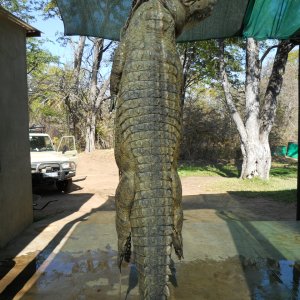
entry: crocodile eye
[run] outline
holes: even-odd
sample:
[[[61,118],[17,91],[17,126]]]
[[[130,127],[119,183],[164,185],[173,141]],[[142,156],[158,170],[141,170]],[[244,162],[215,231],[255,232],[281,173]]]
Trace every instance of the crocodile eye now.
[[[195,3],[197,0],[182,0],[182,2],[185,6],[189,6]]]

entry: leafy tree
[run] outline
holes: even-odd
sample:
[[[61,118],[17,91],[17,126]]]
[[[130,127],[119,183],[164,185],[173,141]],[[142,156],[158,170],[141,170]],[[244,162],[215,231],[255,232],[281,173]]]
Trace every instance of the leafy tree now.
[[[50,64],[55,63],[55,64],[59,63],[59,57],[53,55],[47,50],[43,49],[43,45],[46,41],[38,38],[28,38],[27,41],[27,45],[26,49],[27,53],[27,74],[33,76],[44,71],[45,67],[49,65]]]
[[[47,64],[55,62],[56,64],[58,61],[58,57],[54,56],[48,51],[43,49],[43,45],[47,40],[42,39],[38,38],[27,38],[27,73],[30,74],[33,70],[37,70],[39,68],[43,68]],[[0,0],[0,5],[2,6],[16,16],[27,22],[36,20],[33,14],[40,5],[38,0]]]
[[[178,44],[177,48],[180,55],[184,71],[184,90],[185,104],[183,110],[183,125],[182,158],[192,160],[205,159],[212,160],[236,158],[238,151],[238,138],[234,124],[226,108],[226,104],[224,100],[222,88],[219,79],[219,50],[217,40],[211,40],[209,41],[203,41]],[[226,40],[226,48],[224,52],[224,57],[226,61],[226,67],[228,74],[228,79],[233,87],[233,100],[240,109],[244,105],[237,100],[244,96],[243,87],[245,78],[244,73],[244,52],[245,41],[241,40],[233,39],[231,40]]]
[[[29,89],[29,98],[31,122],[38,123],[45,125],[48,131],[55,127],[57,132],[72,130],[80,142],[88,152],[95,150],[95,139],[102,145],[107,147],[107,142],[101,140],[101,134],[107,134],[105,127],[97,123],[104,119],[103,112],[109,109],[103,102],[108,98],[106,94],[109,82],[107,76],[100,73],[100,67],[104,52],[109,49],[112,43],[109,43],[104,46],[104,40],[102,39],[79,37],[77,43],[77,38],[60,38],[59,40],[64,46],[69,45],[74,48],[73,64],[60,65],[58,57],[54,56],[48,51],[43,49],[45,40],[31,38],[27,40],[27,62]],[[55,0],[43,0],[39,1],[35,0],[0,1],[3,6],[16,15],[26,21],[34,20],[33,12],[39,10],[43,15],[45,19],[52,18],[60,18],[59,11]]]
[[[179,45],[178,49],[183,63],[185,84],[184,92],[187,100],[195,95],[195,89],[203,89],[203,91],[214,88],[218,95],[217,97],[226,105],[239,134],[243,156],[242,178],[250,178],[254,176],[259,176],[263,178],[268,178],[271,161],[269,142],[269,136],[275,119],[278,98],[280,93],[288,53],[295,46],[289,41],[281,42],[277,44],[268,42],[256,42],[252,39],[230,39],[226,40],[197,42]],[[272,70],[270,70],[268,82],[265,86],[265,92],[261,94],[261,77],[266,82],[266,77],[261,76],[263,60],[273,48],[278,48]],[[293,107],[290,100],[288,107],[281,104],[278,115],[283,116],[287,109]],[[203,118],[203,112],[195,107],[199,114],[199,118]],[[211,135],[214,135],[213,128],[211,128]],[[203,134],[202,138],[209,138]],[[189,111],[190,117],[194,114]],[[212,101],[207,97],[206,101]]]
[[[59,60],[58,56],[54,56],[48,51],[43,48],[46,40],[39,38],[26,38],[26,44],[27,68],[29,92],[29,106],[31,121],[33,123],[39,123],[44,125],[48,122],[53,123],[54,116],[57,116],[57,121],[61,116],[61,111],[56,112],[56,103],[50,95],[45,83],[47,81],[49,66],[52,64],[57,64]],[[39,5],[39,1],[15,0],[0,0],[0,5],[2,6],[16,16],[27,22],[31,22],[35,20],[34,13]]]
[[[46,130],[53,135],[60,135],[66,132],[68,133],[68,122],[66,110],[59,94],[59,89],[58,85],[59,79],[59,74],[63,73],[58,65],[44,65],[43,71],[39,70],[34,70],[29,77],[29,104],[30,120],[32,124],[39,124],[45,126]]]
[[[0,0],[0,5],[13,14],[18,17],[27,22],[28,22],[35,19],[32,13],[36,9],[36,5],[37,1],[19,0]]]
[[[219,51],[217,40],[209,40],[207,41],[203,41],[183,43],[177,45],[177,49],[180,55],[183,67],[184,81],[184,85],[183,94],[189,93],[189,89],[200,85],[201,87],[206,86],[213,86],[215,89],[219,87],[218,69],[219,63]],[[228,73],[228,77],[231,83],[235,87],[240,87],[244,82],[244,77],[241,75],[244,70],[243,62],[244,60],[244,51],[245,41],[238,39],[230,39],[226,41],[226,47],[224,50],[224,58],[226,61],[226,69]]]
[[[95,146],[96,138],[101,145],[108,145],[102,140],[100,136],[104,131],[99,129],[97,133],[97,128],[104,128],[98,123],[103,121],[104,103],[109,98],[107,95],[109,80],[107,75],[101,73],[100,66],[104,65],[103,58],[103,54],[112,47],[112,42],[107,42],[105,46],[105,40],[98,38],[88,38],[84,36],[76,38],[63,37],[59,41],[65,45],[71,45],[73,52],[72,64],[65,65],[60,75],[58,88],[61,101],[63,101],[67,111],[69,121],[73,132],[76,137],[84,147],[86,152],[90,152],[95,150]],[[39,8],[43,10],[45,18],[61,18],[55,0],[42,0]]]
[[[89,44],[86,43],[86,37],[81,36],[75,47],[73,65],[68,67],[60,80],[60,92],[63,96],[63,100],[66,106],[73,125],[74,134],[79,138],[84,136],[85,142],[85,151],[90,152],[94,151],[96,146],[95,144],[96,134],[97,122],[102,119],[102,107],[105,101],[109,99],[108,94],[109,79],[100,73],[100,68],[104,52],[108,50],[113,43],[109,43],[104,47],[104,40],[99,38],[94,38],[89,40]]]

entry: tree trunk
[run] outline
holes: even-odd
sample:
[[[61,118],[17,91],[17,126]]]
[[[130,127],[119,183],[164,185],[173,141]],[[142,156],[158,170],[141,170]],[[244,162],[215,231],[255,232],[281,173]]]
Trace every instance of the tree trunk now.
[[[265,142],[267,140],[270,133],[273,125],[277,107],[277,98],[281,90],[286,64],[288,59],[288,55],[295,45],[295,44],[288,40],[286,41],[281,41],[278,46],[277,52],[275,58],[272,71],[266,91],[264,98],[264,105],[261,113],[260,122],[260,139]]]
[[[103,50],[103,46],[104,40],[101,38],[96,38],[94,41],[93,59],[93,63],[91,75],[91,79],[89,97],[88,102],[89,100],[89,108],[86,127],[86,141],[85,152],[91,152],[96,149],[95,144],[96,124],[97,114],[99,107],[100,103],[98,99],[99,90],[97,86],[98,76],[100,65],[102,58]]]
[[[269,145],[268,140],[265,144],[258,138],[255,142],[252,138],[252,142],[246,142],[246,144],[241,146],[242,150],[243,158],[243,162],[241,174],[241,179],[250,179],[257,176],[263,179],[269,179],[269,173],[271,165],[271,154]]]
[[[103,54],[112,44],[112,42],[108,43],[104,48],[104,40],[100,38],[89,38],[93,45],[86,44],[86,36],[80,36],[77,44],[74,44],[74,63],[72,71],[70,72],[69,68],[66,68],[66,77],[64,77],[60,84],[60,89],[64,95],[64,102],[70,115],[72,124],[72,129],[77,141],[79,141],[82,148],[82,144],[86,152],[90,152],[95,150],[96,132],[96,128],[98,120],[101,119],[101,106],[103,102],[109,98],[105,95],[108,89],[109,80],[100,80],[100,72],[99,72]],[[91,51],[92,55],[89,55],[85,64],[84,56],[86,46],[91,47]]]
[[[247,139],[244,146],[243,168],[241,174],[241,178],[251,178],[257,176],[264,178],[264,175],[260,171],[264,168],[260,165],[263,164],[265,151],[263,146],[259,138],[259,120],[260,102],[259,95],[260,91],[259,87],[260,83],[260,74],[261,72],[259,56],[259,46],[257,41],[252,38],[247,38],[246,61],[246,74],[245,97],[246,104],[245,119],[245,128],[247,135]],[[266,173],[270,173],[268,169]]]
[[[89,153],[95,150],[95,143],[96,125],[96,114],[93,114],[87,118],[86,134],[86,138],[85,142],[86,142],[85,152]]]
[[[220,73],[226,102],[230,113],[239,133],[241,144],[241,148],[243,156],[243,161],[241,174],[241,178],[252,178],[257,176],[263,179],[268,179],[271,166],[271,153],[269,143],[269,135],[273,125],[277,106],[277,98],[281,89],[288,54],[294,46],[290,41],[282,41],[279,43],[269,83],[263,101],[264,105],[261,112],[260,95],[259,87],[260,83],[261,67],[261,62],[259,59],[259,43],[252,38],[247,38],[246,65],[246,87],[245,92],[246,100],[245,123],[237,110],[230,91],[231,86],[225,70],[224,55],[224,43],[221,39],[219,42],[220,54]]]
[[[79,122],[81,116],[78,115],[78,109],[76,109],[79,99],[78,95],[80,78],[81,67],[83,58],[83,54],[86,40],[86,36],[80,36],[79,39],[78,44],[74,52],[74,65],[71,88],[69,89],[68,94],[65,98],[65,100],[64,100],[68,110],[68,112],[71,118],[73,135],[75,136],[76,140],[78,140],[80,135],[77,126]]]

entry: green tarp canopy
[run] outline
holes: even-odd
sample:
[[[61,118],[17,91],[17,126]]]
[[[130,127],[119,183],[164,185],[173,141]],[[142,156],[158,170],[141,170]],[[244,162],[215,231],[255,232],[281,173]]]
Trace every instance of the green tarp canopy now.
[[[300,36],[300,0],[218,0],[211,15],[197,26],[183,32],[177,41],[191,41],[218,38],[225,38],[237,36],[253,37],[257,39],[275,38],[276,39],[286,39]],[[119,41],[120,31],[126,21],[131,5],[132,0],[57,0],[60,12],[64,23],[66,35],[83,35],[100,37]]]

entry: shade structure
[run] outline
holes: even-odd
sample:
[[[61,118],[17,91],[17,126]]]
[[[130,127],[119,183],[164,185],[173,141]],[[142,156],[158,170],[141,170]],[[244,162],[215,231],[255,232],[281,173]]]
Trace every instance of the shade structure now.
[[[247,12],[244,21],[244,28],[243,35],[247,37],[254,37],[257,39],[267,39],[265,38],[282,39],[297,38],[300,34],[300,0],[250,0]]]
[[[218,0],[210,17],[209,17],[194,27],[187,29],[179,36],[178,41],[190,41],[232,37],[237,36],[253,37],[259,39],[273,38],[278,39],[285,39],[300,36],[300,0]],[[57,0],[59,8],[64,23],[66,35],[83,35],[100,37],[113,40],[119,40],[120,35],[120,31],[127,19],[131,6],[132,0]]]

